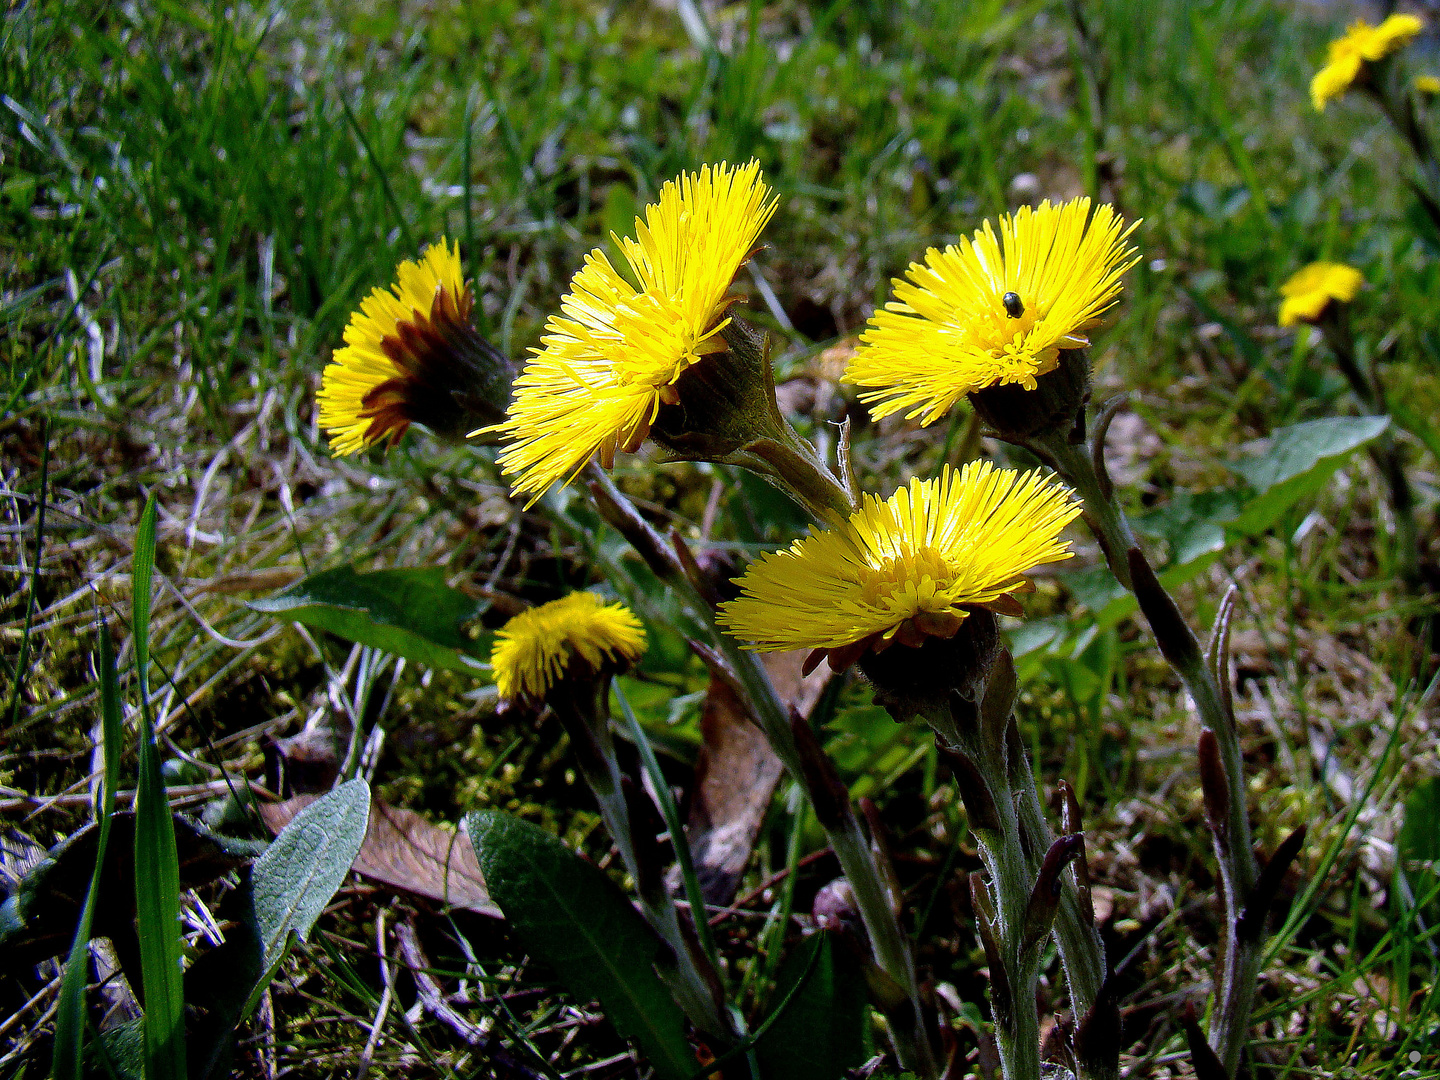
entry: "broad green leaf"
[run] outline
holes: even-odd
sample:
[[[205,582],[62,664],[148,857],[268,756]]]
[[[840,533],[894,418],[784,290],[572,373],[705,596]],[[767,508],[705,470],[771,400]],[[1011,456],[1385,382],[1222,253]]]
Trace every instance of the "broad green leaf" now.
[[[1336,457],[1323,460],[1308,470],[1276,485],[1247,504],[1243,512],[1227,525],[1230,530],[1244,536],[1258,536],[1276,526],[1291,508],[1320,493],[1343,463],[1343,458]]]
[[[781,966],[772,1002],[784,1002],[784,1008],[764,1032],[754,1048],[763,1076],[792,1080],[834,1080],[867,1058],[865,1039],[867,1002],[864,977],[857,956],[837,946],[830,933],[820,933],[803,940]],[[803,978],[796,992],[786,998]]]
[[[685,1019],[653,967],[665,947],[616,885],[602,871],[567,848],[560,840],[534,825],[499,811],[480,811],[467,818],[467,827],[490,891],[527,950],[550,965],[578,999],[597,999],[616,1029],[637,1042],[660,1077],[683,1080],[695,1070],[695,1058],[684,1038]]]
[[[1139,535],[1167,542],[1170,558],[1159,574],[1160,583],[1170,590],[1196,577],[1218,557],[1229,537],[1258,535],[1273,527],[1293,505],[1319,492],[1354,451],[1383,432],[1390,421],[1385,416],[1327,418],[1276,430],[1269,449],[1230,465],[1249,485],[1196,493],[1179,492],[1164,506],[1136,517],[1133,525]],[[1119,585],[1106,566],[1068,572],[1064,577],[1076,600],[1092,612],[1097,626],[1104,630],[1137,611],[1135,599]]]
[[[120,780],[120,758],[123,729],[115,658],[107,624],[102,617],[100,624],[98,660],[102,730],[102,747],[105,769],[99,809],[98,840],[94,867],[81,916],[64,972],[57,1013],[51,1076],[58,1080],[73,1080],[80,1076],[85,1020],[85,991],[88,980],[90,935],[104,869],[106,853]]]
[[[1360,417],[1334,417],[1315,420],[1275,430],[1267,450],[1232,463],[1231,468],[1245,479],[1256,492],[1262,494],[1279,484],[1299,477],[1328,459],[1345,456],[1380,435],[1391,422],[1387,416],[1364,416]]]
[[[1168,566],[1182,566],[1222,550],[1225,543],[1224,525],[1237,517],[1254,495],[1244,489],[1237,487],[1200,492],[1177,491],[1164,506],[1137,516],[1133,523],[1135,530],[1144,536],[1165,541],[1169,548]]]
[[[217,1080],[232,1074],[231,1066],[238,1027],[273,975],[274,967],[267,972],[263,962],[253,903],[253,878],[246,877],[238,888],[229,892],[216,915],[226,923],[225,942],[202,953],[185,973],[186,1000],[193,1011],[187,1035],[192,1080]]]
[[[465,626],[480,615],[486,605],[445,584],[446,572],[443,568],[396,569],[361,573],[346,565],[307,577],[274,596],[250,602],[252,609],[295,621],[430,667],[475,672],[484,653],[465,632]]]
[[[1440,862],[1440,777],[1432,777],[1417,786],[1406,801],[1404,821],[1400,835],[1399,852],[1401,863],[1414,862]]]
[[[282,956],[292,933],[303,941],[339,888],[361,848],[367,828],[370,809],[370,785],[361,777],[340,785],[299,812],[279,834],[256,863],[252,873],[255,918],[266,969],[270,971]]]
[[[132,631],[134,636],[141,723],[138,742],[139,771],[136,791],[134,840],[136,913],[145,1004],[144,1015],[145,1080],[182,1080],[186,1077],[182,953],[179,919],[179,866],[174,828],[161,768],[148,694],[148,641],[151,587],[154,567],[156,506],[152,493],[142,515],[134,550]]]

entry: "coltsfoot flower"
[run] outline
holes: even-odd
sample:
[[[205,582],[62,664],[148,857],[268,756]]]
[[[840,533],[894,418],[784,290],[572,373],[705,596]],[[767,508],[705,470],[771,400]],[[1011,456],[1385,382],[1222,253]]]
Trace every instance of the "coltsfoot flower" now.
[[[1377,27],[1360,20],[1352,23],[1343,36],[1329,43],[1325,65],[1313,77],[1310,86],[1311,101],[1317,111],[1323,111],[1329,101],[1342,95],[1366,75],[1368,64],[1376,62],[1402,47],[1423,30],[1423,20],[1411,14],[1392,14]]]
[[[976,461],[957,471],[947,466],[938,480],[913,480],[885,501],[867,494],[859,511],[825,531],[816,529],[784,550],[761,556],[737,582],[741,596],[720,606],[719,623],[749,649],[761,651],[809,649],[808,670],[825,658],[839,671],[871,651],[882,652],[894,644],[917,647],[930,638],[951,639],[978,609],[1017,616],[1023,612],[1014,594],[1032,589],[1024,574],[1038,564],[1071,558],[1068,544],[1058,534],[1081,510],[1071,491],[1037,470],[1023,474]]]
[[[894,299],[872,317],[843,381],[863,388],[860,397],[877,419],[899,411],[928,425],[946,414],[961,397],[991,387],[1011,385],[1034,391],[1038,378],[1057,368],[1062,350],[1079,350],[1089,345],[1088,331],[1120,295],[1122,276],[1139,258],[1126,241],[1139,223],[1127,226],[1108,204],[1097,207],[1092,218],[1090,199],[1081,197],[1058,206],[1048,201],[1001,218],[998,238],[988,219],[970,240],[926,252],[924,264],[911,263],[907,280],[894,279]]]
[[[475,297],[462,275],[458,243],[451,249],[444,238],[427,248],[418,262],[406,260],[397,267],[397,280],[389,289],[375,288],[352,316],[344,332],[345,346],[335,352],[322,377],[322,387],[317,396],[320,427],[328,433],[333,454],[350,455],[381,441],[396,445],[412,423],[421,423],[439,435],[458,438],[479,421],[500,417],[508,393],[509,362],[474,330],[470,317]]]
[[[648,641],[640,620],[622,603],[607,604],[596,594],[580,591],[516,615],[497,632],[491,662],[500,697],[507,702],[522,700],[538,703],[555,684],[565,677],[592,679],[603,674],[627,670],[644,654]]]
[[[1344,264],[1331,262],[1315,262],[1295,273],[1281,287],[1282,300],[1278,319],[1280,327],[1288,327],[1300,322],[1312,323],[1319,320],[1327,307],[1333,302],[1349,302],[1356,296],[1364,280],[1359,270]]]
[[[718,334],[727,325],[726,311],[735,298],[726,295],[776,206],[754,160],[745,166],[709,165],[663,185],[659,198],[636,223],[637,240],[616,238],[639,285],[638,290],[616,271],[600,248],[590,252],[561,303],[561,313],[550,317],[545,334],[517,381],[507,421],[496,428],[508,444],[498,461],[513,478],[513,494],[536,498],[554,482],[568,482],[596,452],[607,469],[617,451],[634,452],[644,440],[662,405],[678,402],[675,383],[691,366],[727,347]]]

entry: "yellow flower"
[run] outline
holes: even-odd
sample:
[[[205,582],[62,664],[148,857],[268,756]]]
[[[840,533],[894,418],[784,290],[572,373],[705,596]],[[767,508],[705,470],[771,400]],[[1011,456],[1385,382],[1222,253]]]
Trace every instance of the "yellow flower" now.
[[[1285,328],[1301,321],[1312,322],[1318,320],[1331,301],[1349,302],[1356,296],[1364,280],[1359,270],[1344,264],[1329,262],[1317,262],[1304,267],[1289,278],[1281,287],[1282,302],[1279,312],[1279,325]]]
[[[894,279],[896,299],[874,314],[842,381],[868,389],[859,395],[877,418],[902,410],[928,425],[945,414],[960,397],[988,387],[1014,383],[1033,391],[1037,378],[1055,369],[1061,349],[1081,349],[1090,344],[1086,333],[1119,297],[1122,276],[1139,258],[1125,242],[1138,223],[1126,227],[1108,204],[1099,206],[1091,219],[1089,198],[1079,198],[1058,206],[1046,201],[1002,218],[998,240],[988,220],[970,241],[926,252],[925,264],[911,263],[907,280]]]
[[[1413,81],[1413,85],[1416,91],[1428,95],[1440,95],[1440,76],[1422,74],[1416,76]]]
[[[559,315],[550,316],[541,344],[517,379],[507,421],[497,428],[508,444],[498,461],[513,479],[513,494],[537,497],[555,481],[568,482],[595,452],[608,469],[617,450],[632,452],[643,442],[662,405],[678,401],[674,383],[706,354],[725,351],[718,333],[726,325],[727,293],[776,206],[754,160],[744,167],[708,166],[662,185],[658,203],[646,207],[644,221],[636,219],[637,240],[616,238],[639,285],[638,291],[614,269],[600,248],[591,252],[573,279]]]
[[[972,607],[1019,615],[1021,610],[1012,593],[1031,589],[1023,574],[1038,564],[1070,558],[1069,542],[1059,540],[1059,533],[1081,510],[1071,491],[1037,471],[1024,474],[975,461],[957,472],[947,466],[938,480],[913,480],[885,501],[867,494],[859,511],[825,531],[815,530],[786,549],[761,556],[738,581],[741,596],[720,606],[720,625],[759,652],[811,648],[810,667],[828,653],[832,667],[840,670],[871,649],[881,651],[895,642],[916,647],[928,636],[953,638]]]
[[[508,702],[524,697],[538,702],[565,673],[592,677],[606,669],[626,669],[642,656],[647,646],[646,634],[638,618],[621,603],[606,605],[601,598],[590,592],[576,592],[513,617],[497,633],[491,661],[500,697]],[[577,655],[584,667],[574,667]]]
[[[1354,22],[1342,37],[1329,43],[1325,65],[1312,79],[1310,89],[1312,102],[1317,111],[1323,111],[1329,100],[1340,96],[1360,78],[1367,63],[1378,61],[1403,46],[1420,33],[1424,25],[1420,18],[1407,14],[1390,15],[1376,28],[1361,20]]]
[[[443,435],[457,435],[477,417],[498,413],[508,375],[508,362],[476,333],[470,321],[474,295],[463,279],[457,243],[452,251],[443,237],[438,244],[429,246],[418,263],[406,260],[397,267],[397,281],[389,289],[375,288],[352,315],[344,333],[345,346],[335,352],[322,377],[322,387],[317,396],[320,426],[328,433],[333,454],[353,454],[385,439],[392,448],[415,421]]]

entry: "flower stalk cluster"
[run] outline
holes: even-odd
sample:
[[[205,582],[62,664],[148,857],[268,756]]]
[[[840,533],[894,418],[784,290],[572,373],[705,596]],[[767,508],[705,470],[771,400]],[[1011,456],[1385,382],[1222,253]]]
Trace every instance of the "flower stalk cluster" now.
[[[887,883],[894,872],[879,865],[876,852],[864,834],[847,793],[804,720],[790,716],[754,651],[742,650],[734,639],[716,626],[715,589],[677,533],[667,545],[602,470],[592,469],[589,490],[602,517],[626,539],[651,569],[683,602],[696,621],[713,629],[711,640],[697,649],[714,671],[737,691],[788,773],[803,789],[850,885],[870,943],[875,964],[891,991],[881,1000],[903,1066],[929,1078],[938,1074],[935,1052],[928,1035],[911,950],[890,901]]]
[[[969,880],[978,937],[988,961],[993,1025],[1005,1080],[1038,1080],[1042,1070],[1036,990],[1047,940],[1057,943],[1075,1016],[1059,1041],[1066,1068],[1082,1080],[1114,1080],[1119,1071],[1120,1015],[1094,914],[1079,803],[1062,781],[1060,830],[1051,828],[1016,721],[1016,669],[1002,642],[999,616],[1022,617],[1033,568],[1072,556],[1062,530],[1083,515],[1116,578],[1135,594],[1163,653],[1181,676],[1205,727],[1197,753],[1221,883],[1226,926],[1210,1034],[1191,1047],[1197,1063],[1235,1075],[1249,1026],[1266,911],[1301,838],[1287,841],[1262,871],[1252,852],[1239,737],[1228,692],[1228,601],[1208,650],[1203,649],[1139,549],[1104,466],[1102,443],[1113,409],[1102,410],[1087,440],[1090,339],[1139,256],[1129,241],[1138,225],[1087,199],[1025,208],[914,264],[870,324],[845,377],[877,417],[899,412],[930,425],[965,400],[995,435],[1032,453],[1047,468],[1023,474],[979,461],[901,486],[887,496],[859,493],[844,450],[834,471],[779,412],[767,339],[733,314],[735,274],[751,255],[777,203],[754,164],[709,166],[667,184],[619,246],[629,266],[622,276],[599,249],[590,254],[519,376],[505,418],[476,429],[505,443],[498,461],[525,505],[583,473],[599,515],[629,542],[705,636],[690,646],[737,694],[824,828],[869,943],[867,982],[902,1067],[931,1080],[960,1066],[942,1060],[881,837],[868,834],[817,734],[777,696],[757,652],[805,649],[807,672],[823,662],[839,673],[856,666],[896,721],[928,723],[950,766],[985,868]],[[675,959],[662,975],[697,1029],[737,1056],[747,1045],[726,998],[717,958],[665,888],[644,798],[617,762],[609,715],[610,681],[644,651],[644,630],[632,614],[580,593],[519,616],[500,634],[492,662],[505,699],[558,715],[650,922]],[[649,442],[671,458],[745,467],[790,495],[816,520],[808,535],[751,563],[727,601],[677,532],[662,539],[607,476],[617,456]],[[428,324],[454,328],[464,292],[444,246],[388,294],[377,292],[321,406],[340,453],[404,432],[388,410],[396,393],[444,383],[443,348],[426,353],[425,379],[413,374],[424,297],[433,295]]]
[[[1016,685],[1010,654],[1001,649],[990,667],[978,702],[953,692],[945,704],[924,714],[950,764],[987,872],[971,874],[969,882],[977,929],[990,969],[991,997],[1002,1066],[1007,1080],[1039,1075],[1039,1018],[1033,1006],[1044,942],[1054,930],[1065,967],[1080,1033],[1067,1048],[1073,1073],[1094,1080],[1118,1076],[1118,1014],[1112,1001],[1102,996],[1106,969],[1103,945],[1094,927],[1093,909],[1088,903],[1088,878],[1073,867],[1084,867],[1084,834],[1079,830],[1078,812],[1070,809],[1066,824],[1077,827],[1056,839],[1045,821],[1013,713]],[[1097,1038],[1102,1026],[1117,1038]]]

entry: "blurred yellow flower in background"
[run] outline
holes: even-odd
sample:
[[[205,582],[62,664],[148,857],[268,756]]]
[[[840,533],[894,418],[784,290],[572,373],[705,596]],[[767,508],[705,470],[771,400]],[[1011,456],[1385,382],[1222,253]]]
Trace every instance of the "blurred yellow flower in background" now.
[[[517,379],[507,421],[496,428],[508,443],[498,461],[513,478],[513,494],[537,497],[555,481],[568,482],[595,452],[609,468],[617,450],[632,452],[643,442],[662,404],[676,402],[675,383],[690,366],[727,347],[718,336],[733,298],[726,297],[736,273],[749,257],[777,202],[762,179],[757,161],[744,166],[710,165],[663,185],[659,198],[636,222],[637,239],[616,238],[639,285],[638,291],[616,270],[599,248],[589,254],[561,303],[561,314],[550,316],[541,344]]]
[[[622,603],[605,604],[599,596],[584,590],[515,615],[497,632],[491,662],[499,694],[505,702],[525,698],[538,702],[564,676],[592,678],[606,670],[625,670],[634,664],[645,652],[648,640],[640,620]]]
[[[1345,264],[1330,262],[1317,262],[1304,267],[1289,278],[1281,287],[1282,303],[1279,310],[1279,326],[1288,327],[1300,322],[1313,322],[1319,319],[1325,309],[1332,301],[1349,302],[1355,297],[1365,280],[1359,271]]]
[[[1139,222],[1126,226],[1110,205],[1100,205],[1091,217],[1091,200],[1081,197],[1058,206],[1047,201],[1001,218],[999,238],[988,220],[969,238],[942,250],[928,249],[924,264],[911,263],[907,280],[894,280],[895,299],[874,314],[842,381],[864,388],[860,396],[877,419],[901,410],[929,425],[945,414],[960,397],[989,387],[1016,384],[1033,391],[1037,378],[1056,368],[1060,350],[1088,347],[1087,332],[1120,295],[1122,275],[1139,259],[1126,241]]]
[[[1038,564],[1071,558],[1068,541],[1058,539],[1061,531],[1082,509],[1070,490],[1037,470],[1023,474],[974,461],[957,472],[947,466],[937,480],[914,479],[885,501],[867,494],[859,511],[825,531],[815,529],[786,549],[760,556],[737,582],[741,596],[720,606],[719,624],[751,650],[813,649],[810,667],[825,653],[838,671],[871,649],[880,651],[895,643],[917,647],[928,637],[952,638],[973,607],[1009,614],[1022,613],[1012,593],[1031,588],[1023,574]]]
[[[1352,23],[1343,36],[1328,44],[1326,63],[1312,79],[1310,90],[1313,106],[1322,112],[1330,100],[1340,96],[1359,79],[1366,64],[1380,60],[1406,44],[1423,30],[1424,23],[1419,17],[1408,14],[1393,14],[1377,27],[1360,20]]]
[[[1422,74],[1416,76],[1413,81],[1413,86],[1418,92],[1428,95],[1440,95],[1440,76]]]

